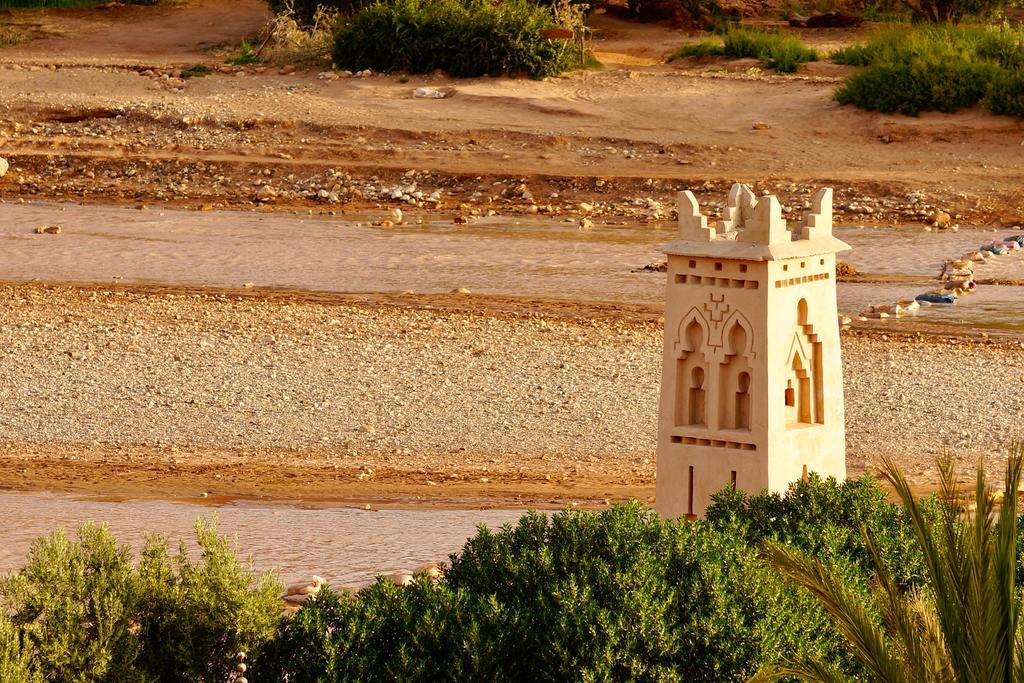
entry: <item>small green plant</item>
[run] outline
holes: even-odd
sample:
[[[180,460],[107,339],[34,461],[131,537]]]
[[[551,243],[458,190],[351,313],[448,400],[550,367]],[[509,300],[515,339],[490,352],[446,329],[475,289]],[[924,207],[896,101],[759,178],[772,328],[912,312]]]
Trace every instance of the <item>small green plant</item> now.
[[[190,79],[190,78],[206,76],[212,74],[212,69],[204,64],[197,64],[184,69],[180,73],[180,77],[184,79]]]
[[[255,64],[260,62],[260,58],[256,53],[257,49],[254,44],[243,38],[237,49],[228,55],[225,59],[226,64],[241,66]]]
[[[719,40],[709,39],[705,39],[697,42],[686,44],[670,57],[670,61],[684,57],[688,57],[699,58],[717,56],[724,56],[725,52],[723,43]]]
[[[687,45],[680,49],[672,58],[685,57],[725,56],[736,58],[755,58],[765,62],[767,66],[781,73],[794,73],[802,63],[818,60],[818,55],[816,51],[805,46],[799,38],[789,34],[741,28],[727,28],[721,41],[705,40]]]

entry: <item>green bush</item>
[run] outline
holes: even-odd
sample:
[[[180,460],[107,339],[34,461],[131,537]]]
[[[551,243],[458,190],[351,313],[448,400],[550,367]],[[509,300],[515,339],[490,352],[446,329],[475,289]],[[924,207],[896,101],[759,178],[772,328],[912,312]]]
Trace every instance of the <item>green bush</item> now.
[[[273,637],[280,618],[282,586],[271,574],[254,575],[249,566],[238,559],[234,546],[227,538],[218,535],[215,525],[199,520],[194,528],[200,551],[199,562],[192,562],[183,545],[173,559],[168,552],[166,539],[155,537],[148,539],[138,571],[141,594],[139,616],[145,647],[141,655],[141,669],[164,680],[224,681],[234,668],[236,653],[257,651]]]
[[[61,531],[33,542],[27,565],[19,572],[4,579],[0,585],[4,606],[15,625],[21,628],[35,664],[45,677],[66,676],[79,680],[129,680],[143,644],[136,631],[137,608],[140,590],[128,547],[118,544],[105,527],[88,524],[80,528],[78,540],[72,541]]]
[[[794,73],[802,63],[818,60],[817,51],[806,47],[798,37],[789,34],[733,27],[725,32],[721,43],[711,40],[707,40],[686,45],[675,54],[673,58],[682,57],[724,56],[736,58],[754,58],[764,61],[767,66],[782,73]]]
[[[0,681],[7,683],[42,683],[42,677],[38,670],[33,664],[31,656],[31,650],[22,631],[15,626],[6,615],[0,613]]]
[[[0,581],[0,600],[11,622],[0,622],[0,674],[30,657],[34,672],[49,680],[98,681],[224,681],[232,669],[236,652],[258,650],[275,632],[280,610],[280,585],[268,575],[258,579],[237,559],[229,541],[218,536],[213,525],[200,522],[195,526],[202,559],[194,564],[182,548],[172,562],[164,539],[150,538],[136,567],[127,547],[116,542],[105,526],[84,525],[73,542],[61,531],[34,542],[25,568]]]
[[[569,511],[549,516],[532,512],[496,533],[482,528],[453,559],[445,580],[435,586],[425,579],[403,590],[382,582],[346,600],[326,591],[284,626],[272,649],[253,668],[263,680],[345,681],[350,680],[532,680],[744,681],[763,664],[785,656],[816,656],[842,662],[838,634],[808,594],[787,589],[744,538],[703,523],[663,521],[636,502],[599,513]]]
[[[866,67],[848,77],[834,95],[841,104],[853,104],[864,109],[913,115],[932,110],[951,112],[983,102],[995,113],[1014,113],[1014,74],[1024,68],[1024,34],[1019,30],[1003,28],[942,26],[930,26],[911,29],[891,29],[875,33],[866,44],[846,48],[831,56],[834,62]]]
[[[894,579],[901,588],[907,589],[923,581],[925,574],[922,555],[913,545],[912,527],[904,510],[888,501],[886,493],[870,475],[838,483],[834,478],[822,479],[813,472],[807,480],[794,482],[785,495],[766,492],[752,496],[730,487],[713,495],[713,502],[707,512],[707,523],[722,531],[741,535],[746,542],[758,546],[768,540],[784,543],[816,556],[854,564],[861,576],[870,576],[872,563],[862,538],[862,528],[870,534],[890,564]],[[936,498],[930,496],[921,503],[931,519],[938,519],[939,505]]]
[[[1002,70],[993,78],[985,99],[985,105],[993,114],[1014,116],[1024,118],[1024,67],[1013,70]],[[1024,580],[1020,583],[1024,586]]]
[[[412,73],[429,73],[439,69],[457,77],[508,74],[525,74],[532,77],[554,75],[580,65],[580,54],[576,48],[564,41],[546,39],[541,34],[541,30],[554,26],[551,12],[524,0],[392,0],[368,6],[341,23],[336,38],[333,62],[340,67],[355,70],[370,69],[382,72],[404,71]]]

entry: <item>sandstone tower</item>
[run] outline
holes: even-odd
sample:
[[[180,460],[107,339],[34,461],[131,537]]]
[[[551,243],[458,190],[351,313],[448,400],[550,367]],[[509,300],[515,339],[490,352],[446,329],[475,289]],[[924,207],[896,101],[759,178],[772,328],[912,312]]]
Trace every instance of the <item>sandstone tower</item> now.
[[[669,244],[663,363],[658,434],[656,508],[664,517],[703,516],[712,494],[730,483],[753,494],[765,489],[780,491],[810,471],[845,479],[845,444],[843,394],[835,279],[836,253],[850,248],[832,235],[832,189],[819,190],[801,228],[788,229],[776,196],[756,197],[747,186],[733,185],[722,220],[710,228],[691,191],[678,195],[679,239]]]

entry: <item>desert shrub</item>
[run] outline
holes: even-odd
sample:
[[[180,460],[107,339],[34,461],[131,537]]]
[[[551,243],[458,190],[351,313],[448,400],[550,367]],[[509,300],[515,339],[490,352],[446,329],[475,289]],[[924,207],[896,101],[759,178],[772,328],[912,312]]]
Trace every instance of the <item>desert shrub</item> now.
[[[151,536],[144,549],[139,567],[139,576],[141,588],[140,615],[145,646],[142,656],[143,669],[164,680],[225,681],[234,667],[236,652],[255,652],[273,637],[279,620],[281,585],[271,574],[255,575],[249,564],[240,560],[230,540],[218,534],[215,524],[199,520],[194,528],[201,555],[197,562],[191,561],[183,545],[174,558],[168,554],[166,539]]]
[[[299,23],[305,26],[312,26],[315,22],[318,10],[322,9],[345,17],[349,16],[374,3],[378,0],[268,0],[271,9],[277,14],[291,12]],[[584,5],[588,10],[600,4],[604,0],[568,0],[575,5]],[[549,7],[556,4],[561,0],[531,0],[537,5]]]
[[[811,61],[816,61],[818,57],[816,51],[806,47],[798,37],[783,33],[768,32],[741,28],[733,28],[724,34],[724,55],[738,58],[745,57],[756,58],[766,62],[769,67],[781,72],[795,72],[799,64]]]
[[[993,65],[945,57],[919,58],[910,62],[876,64],[859,73],[852,75],[836,90],[836,100],[842,104],[854,104],[863,109],[911,115],[933,110],[949,112],[978,103],[984,96],[997,70]]]
[[[834,95],[841,104],[853,104],[864,109],[913,115],[932,110],[950,112],[983,102],[995,113],[1014,113],[1014,74],[1024,68],[1024,34],[1019,29],[948,26],[928,26],[919,28],[880,31],[872,36],[867,43],[842,50],[832,56],[833,61],[866,67],[847,78]]]
[[[557,74],[580,64],[579,51],[567,42],[547,39],[540,34],[542,30],[553,26],[551,11],[523,0],[392,0],[369,6],[341,22],[336,35],[334,58],[336,65],[353,70],[371,69],[382,72],[405,71],[415,73],[427,73],[439,70],[461,77],[520,73],[535,77]]]
[[[0,595],[14,625],[22,629],[34,663],[47,679],[66,677],[76,680],[129,680],[142,647],[136,623],[139,588],[129,548],[117,543],[106,527],[87,524],[80,529],[77,540],[72,541],[61,531],[35,541],[31,548],[27,564],[22,570],[0,582]]]
[[[33,665],[30,646],[25,642],[26,638],[22,630],[15,626],[5,614],[0,613],[0,681],[7,683],[42,683],[42,677],[37,668]]]
[[[1014,116],[1024,118],[1024,68],[1012,70],[1001,70],[992,80],[985,101],[985,106],[994,114]]]
[[[789,34],[733,27],[726,30],[721,41],[706,40],[684,46],[674,57],[694,56],[698,57],[716,55],[738,58],[755,58],[763,61],[771,68],[783,73],[793,73],[798,69],[800,64],[818,60],[817,51],[805,46],[799,38]]]
[[[6,666],[17,667],[30,658],[32,669],[47,680],[101,681],[224,681],[232,669],[236,652],[258,650],[275,633],[280,611],[280,585],[268,576],[256,578],[247,565],[237,559],[232,544],[218,535],[214,525],[200,522],[195,525],[201,560],[192,563],[183,547],[173,561],[167,552],[166,539],[150,538],[136,566],[127,547],[116,542],[105,526],[83,525],[74,541],[60,531],[34,542],[26,566],[0,581],[0,597],[10,622],[0,621],[0,681],[19,680],[3,674]]]
[[[857,66],[867,66],[873,64],[911,61],[917,58],[952,55],[992,62],[1005,67],[1014,67],[1024,65],[1024,34],[1020,30],[1001,27],[940,25],[892,28],[878,30],[871,35],[866,43],[851,45],[832,53],[829,58],[836,63]]]
[[[336,11],[320,6],[310,18],[304,20],[293,11],[286,10],[275,15],[266,28],[268,32],[266,43],[255,51],[250,47],[246,53],[244,41],[238,53],[231,56],[236,60],[255,61],[261,57],[265,61],[283,64],[305,64],[318,62],[331,54],[334,43],[334,33],[341,15]]]
[[[453,559],[445,580],[436,585],[424,579],[402,590],[383,581],[347,600],[327,592],[305,607],[281,631],[271,650],[252,670],[267,680],[341,681],[346,680],[562,680],[715,681],[745,680],[762,664],[786,656],[819,656],[842,662],[838,636],[808,594],[786,589],[778,576],[768,569],[745,538],[704,524],[662,520],[636,502],[599,513],[569,511],[549,516],[533,512],[495,533],[483,527]]]
[[[428,580],[421,580],[412,586],[399,588],[386,581],[381,581],[360,592],[358,598],[340,597],[327,587],[282,627],[278,638],[254,665],[251,680],[272,681],[288,680],[318,682],[421,680],[460,682],[465,681],[507,680],[509,676],[505,669],[510,653],[498,629],[506,620],[498,614],[501,606],[463,591],[456,591],[444,583],[435,585]]]

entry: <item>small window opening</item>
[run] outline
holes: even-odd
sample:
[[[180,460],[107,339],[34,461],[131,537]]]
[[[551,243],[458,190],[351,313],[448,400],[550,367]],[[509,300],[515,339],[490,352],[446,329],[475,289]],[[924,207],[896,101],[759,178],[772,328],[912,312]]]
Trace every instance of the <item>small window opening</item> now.
[[[820,259],[820,265],[824,266],[825,264],[825,259],[821,258],[823,259]]]
[[[803,464],[802,469],[802,477],[801,475],[802,480],[806,482],[808,479],[808,468],[806,464]],[[692,466],[691,469],[692,471]]]
[[[785,393],[785,405],[789,407],[795,407],[795,389],[791,386],[786,388]]]
[[[737,471],[733,470],[732,472],[731,470],[731,481],[732,487],[735,491],[737,484]]]
[[[689,466],[688,489],[688,515],[693,517],[694,503],[693,499],[694,495],[694,466]]]
[[[783,271],[788,271],[788,264],[784,264],[783,267]]]
[[[749,270],[747,264],[740,264],[739,269],[741,273],[745,273]]]
[[[714,267],[715,271],[720,271],[724,268],[722,262],[715,262]]]
[[[688,264],[689,268],[695,268],[696,266],[696,261],[694,260],[689,260]]]

